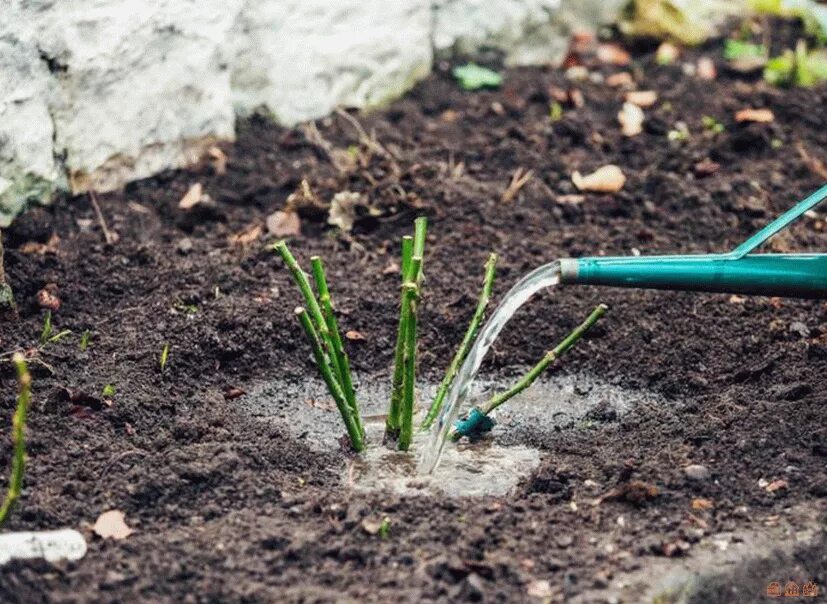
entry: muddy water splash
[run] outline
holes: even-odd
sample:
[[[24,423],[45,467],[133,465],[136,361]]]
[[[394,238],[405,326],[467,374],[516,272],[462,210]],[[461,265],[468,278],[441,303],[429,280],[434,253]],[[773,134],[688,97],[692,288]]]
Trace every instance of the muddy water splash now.
[[[480,332],[462,365],[445,400],[443,408],[431,431],[430,441],[425,450],[419,466],[420,472],[430,474],[439,464],[450,428],[458,417],[464,400],[486,354],[510,318],[535,294],[543,289],[558,285],[560,278],[560,262],[554,262],[542,266],[532,271],[511,288]]]

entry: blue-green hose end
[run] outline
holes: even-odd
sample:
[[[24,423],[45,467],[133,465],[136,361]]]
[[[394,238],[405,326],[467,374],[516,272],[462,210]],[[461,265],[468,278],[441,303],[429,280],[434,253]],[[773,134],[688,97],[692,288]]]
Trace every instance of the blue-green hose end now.
[[[493,429],[496,423],[494,420],[475,407],[473,407],[464,419],[458,420],[454,425],[452,440],[457,440],[463,436],[474,437],[478,437]]]

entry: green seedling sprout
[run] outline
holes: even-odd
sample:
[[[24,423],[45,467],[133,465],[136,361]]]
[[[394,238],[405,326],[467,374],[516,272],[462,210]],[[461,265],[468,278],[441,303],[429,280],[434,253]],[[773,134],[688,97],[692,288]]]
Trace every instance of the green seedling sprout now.
[[[114,384],[106,384],[102,391],[102,396],[105,398],[111,398],[115,396],[116,390]]]
[[[496,272],[497,255],[493,253],[489,255],[485,268],[485,275],[482,288],[475,311],[468,328],[453,358],[439,387],[436,395],[420,427],[421,430],[426,430],[431,426],[440,412],[445,398],[452,383],[470,348],[475,339],[490,299]]]
[[[547,352],[536,365],[510,388],[503,392],[494,396],[481,406],[473,408],[464,421],[458,423],[456,428],[452,430],[451,436],[452,440],[459,440],[462,436],[474,433],[483,424],[488,430],[494,423],[488,418],[489,414],[509,400],[532,385],[537,378],[549,367],[577,343],[594,325],[605,313],[608,308],[605,304],[600,304],[592,312],[587,319],[570,333],[553,349]]]
[[[82,333],[79,345],[81,352],[85,352],[89,345],[91,337],[91,332],[87,329]]]
[[[780,86],[787,86],[810,87],[827,80],[827,54],[823,51],[808,51],[805,40],[799,40],[794,51],[787,49],[783,55],[770,59],[764,70],[764,79],[769,83]]]
[[[168,361],[170,347],[168,343],[165,343],[162,350],[159,361],[160,369],[162,373],[165,369]]]
[[[65,337],[72,334],[71,330],[66,329],[61,331],[56,334],[49,337],[47,341],[49,343],[55,343],[59,341]]]
[[[52,315],[51,310],[47,310],[45,314],[44,321],[40,336],[40,342],[41,346],[46,344],[51,336],[53,331],[52,322]]]
[[[725,131],[725,125],[719,121],[715,118],[707,115],[702,115],[702,124],[705,130],[713,134],[719,134]]]
[[[4,523],[10,511],[21,495],[25,466],[25,431],[27,414],[31,399],[31,377],[22,354],[17,353],[11,358],[16,370],[19,387],[16,410],[13,417],[12,430],[13,456],[11,473],[8,490],[0,507],[0,527]]]
[[[385,539],[390,535],[391,522],[389,516],[385,516],[380,524],[377,535],[378,534],[380,538]]]
[[[760,44],[756,44],[734,39],[726,39],[723,56],[729,61],[734,61],[746,59],[757,59],[766,58],[767,54],[766,46]]]

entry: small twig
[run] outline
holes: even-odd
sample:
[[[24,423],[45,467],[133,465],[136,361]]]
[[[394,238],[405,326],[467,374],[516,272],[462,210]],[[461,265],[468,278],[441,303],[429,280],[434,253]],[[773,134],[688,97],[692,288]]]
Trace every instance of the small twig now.
[[[103,215],[94,190],[90,190],[88,193],[89,198],[96,214],[98,222],[104,235],[105,241],[108,245],[112,245],[118,241],[118,234],[109,230]]]
[[[31,399],[31,376],[26,366],[25,360],[21,354],[16,354],[13,358],[13,362],[16,368],[19,386],[19,391],[16,410],[13,418],[12,433],[12,440],[14,449],[9,487],[0,509],[0,527],[3,524],[10,510],[21,494],[25,467],[25,434],[26,418]]]
[[[798,141],[796,144],[796,149],[803,162],[807,165],[810,170],[824,180],[827,180],[827,167],[819,158],[811,156],[802,142]]]
[[[511,180],[508,186],[501,196],[501,202],[506,203],[511,203],[516,197],[520,191],[533,177],[533,170],[525,170],[521,167],[516,169],[511,178]]]
[[[490,254],[485,266],[485,275],[482,288],[476,309],[466,332],[449,366],[426,416],[420,427],[421,431],[429,428],[441,410],[444,399],[451,385],[475,338],[487,306],[490,300],[496,270],[497,254]]]
[[[360,143],[373,152],[379,155],[388,161],[394,174],[400,174],[401,170],[397,162],[397,158],[386,148],[379,142],[373,134],[369,135],[361,124],[356,118],[340,107],[336,107],[335,112],[344,119],[356,130]]]

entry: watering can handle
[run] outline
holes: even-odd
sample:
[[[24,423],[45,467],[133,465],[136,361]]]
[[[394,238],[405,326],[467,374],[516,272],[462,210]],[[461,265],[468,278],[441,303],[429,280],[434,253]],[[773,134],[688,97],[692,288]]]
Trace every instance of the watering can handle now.
[[[796,204],[796,205],[760,230],[733,250],[727,255],[735,259],[739,259],[748,254],[766,241],[774,235],[785,228],[797,219],[803,214],[811,209],[827,198],[827,184],[826,184],[807,197]]]

